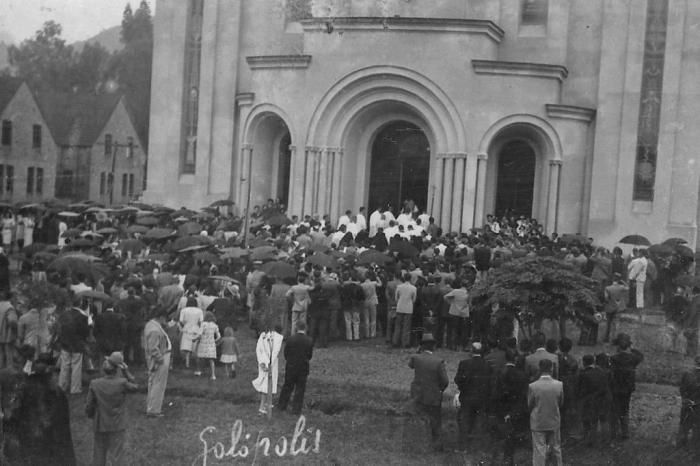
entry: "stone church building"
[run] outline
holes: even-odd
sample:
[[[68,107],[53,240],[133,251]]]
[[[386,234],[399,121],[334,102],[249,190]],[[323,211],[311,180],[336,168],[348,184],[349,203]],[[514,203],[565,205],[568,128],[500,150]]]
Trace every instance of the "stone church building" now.
[[[292,214],[329,214],[335,219],[344,210],[389,203],[395,207],[408,197],[430,213],[446,231],[462,231],[482,224],[487,213],[511,212],[537,218],[551,232],[584,234],[609,247],[626,234],[641,233],[655,243],[669,237],[682,237],[695,247],[699,203],[696,152],[700,146],[700,1],[671,0],[157,0],[147,201],[198,208],[220,198],[232,198],[241,209],[280,197]]]

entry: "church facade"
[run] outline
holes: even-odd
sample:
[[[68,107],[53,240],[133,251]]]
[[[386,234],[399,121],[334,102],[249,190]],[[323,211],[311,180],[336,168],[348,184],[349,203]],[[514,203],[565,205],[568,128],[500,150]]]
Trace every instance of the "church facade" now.
[[[487,213],[533,216],[545,225],[546,232],[581,233],[608,247],[627,234],[640,233],[654,242],[677,236],[696,246],[699,178],[695,152],[700,145],[700,131],[696,131],[700,92],[700,3],[674,0],[158,0],[155,21],[147,201],[198,208],[221,198],[232,198],[240,209],[264,203],[269,198],[281,198],[291,214],[330,214],[334,220],[345,210],[388,203],[395,206],[410,197],[446,231],[461,231],[481,226]]]

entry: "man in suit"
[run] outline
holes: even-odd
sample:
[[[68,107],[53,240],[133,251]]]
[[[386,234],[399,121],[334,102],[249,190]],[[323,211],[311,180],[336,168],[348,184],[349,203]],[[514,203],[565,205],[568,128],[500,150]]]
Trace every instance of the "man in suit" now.
[[[515,361],[517,354],[513,352],[506,352],[506,359],[505,368],[497,375],[494,392],[494,400],[499,422],[504,424],[505,437],[503,465],[513,465],[513,457],[517,441],[526,430],[527,424],[527,402],[528,380],[522,369],[516,367]]]
[[[127,330],[125,318],[123,314],[115,312],[113,306],[107,306],[103,312],[95,317],[94,334],[99,352],[106,356],[111,354],[116,351],[124,351],[126,344],[126,330]]]
[[[594,355],[583,355],[583,368],[580,372],[578,378],[575,391],[577,400],[580,400],[580,409],[583,428],[584,440],[588,446],[593,446],[596,440],[598,425],[600,422],[601,430],[605,425],[610,412],[611,395],[608,375],[600,368],[594,365]]]
[[[435,340],[431,333],[424,333],[421,342],[422,352],[411,357],[408,364],[409,368],[414,369],[414,379],[411,385],[411,397],[420,416],[427,421],[430,429],[432,446],[434,450],[442,450],[440,435],[441,425],[441,414],[442,394],[449,382],[447,375],[445,361],[434,355]]]
[[[629,438],[629,407],[631,396],[635,389],[636,385],[636,367],[645,359],[640,351],[631,348],[632,344],[630,336],[624,333],[619,333],[613,343],[618,346],[618,352],[610,358],[612,382],[611,384],[613,399],[613,416],[611,428],[611,437],[616,438],[619,429],[623,440]]]
[[[611,330],[614,325],[614,321],[617,313],[623,312],[628,307],[629,288],[624,282],[621,275],[618,272],[613,275],[613,283],[604,288],[606,320],[607,320],[605,337],[603,341],[607,343],[609,341]]]
[[[552,378],[553,364],[550,359],[542,359],[538,362],[540,375],[539,379],[529,384],[528,395],[528,407],[530,411],[530,425],[533,443],[533,466],[545,466],[547,453],[550,448],[555,457],[558,466],[563,466],[561,447],[560,428],[560,408],[563,404],[563,383]]]
[[[417,288],[411,284],[411,275],[407,273],[403,275],[401,284],[397,286],[395,294],[395,300],[397,304],[395,325],[393,337],[393,343],[395,347],[398,346],[406,348],[410,346],[410,333],[415,303],[417,298]]]
[[[168,311],[162,307],[157,307],[154,311],[152,317],[147,323],[144,329],[144,336],[143,347],[145,352],[146,364],[149,372],[148,381],[147,405],[146,414],[150,417],[162,417],[162,406],[165,389],[166,388],[172,348],[170,340],[163,326],[166,322]]]
[[[471,344],[471,357],[463,360],[459,364],[457,373],[454,380],[460,391],[459,399],[460,405],[458,416],[459,438],[460,444],[464,445],[468,436],[472,434],[477,416],[485,414],[488,401],[491,394],[491,380],[493,372],[491,366],[483,358],[483,347],[478,341]]]
[[[558,355],[548,352],[545,348],[546,339],[544,334],[538,332],[533,338],[533,345],[536,349],[535,353],[528,355],[525,359],[525,363],[526,373],[531,383],[540,377],[539,362],[542,360],[548,360],[552,362],[552,370],[551,374],[553,378],[558,379]]]
[[[59,386],[66,392],[76,394],[82,392],[82,372],[83,354],[85,350],[90,329],[87,312],[80,308],[82,301],[81,297],[73,296],[73,302],[74,306],[69,310],[62,313],[59,319],[59,327],[60,361]]]
[[[309,372],[309,361],[311,360],[313,351],[313,342],[311,338],[306,335],[306,324],[301,320],[297,325],[297,332],[287,340],[284,350],[284,354],[286,362],[285,374],[285,378],[278,402],[279,410],[285,411],[289,402],[290,397],[294,391],[291,413],[296,415],[300,414],[302,407],[306,384]]]

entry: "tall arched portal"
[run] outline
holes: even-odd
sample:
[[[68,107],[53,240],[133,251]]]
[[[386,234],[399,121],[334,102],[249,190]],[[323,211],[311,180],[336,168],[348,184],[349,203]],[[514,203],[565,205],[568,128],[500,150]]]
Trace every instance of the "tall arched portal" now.
[[[370,211],[380,205],[385,206],[400,207],[405,199],[412,199],[418,205],[423,207],[427,205],[430,167],[430,148],[428,140],[423,130],[414,124],[404,121],[397,121],[389,124],[379,131],[372,145],[369,190],[369,205]]]
[[[246,170],[250,170],[250,186],[242,182],[242,187],[245,191],[250,190],[250,207],[263,204],[269,199],[280,198],[283,203],[287,203],[289,198],[291,159],[290,147],[291,137],[289,128],[281,117],[271,112],[259,114],[250,127],[250,135],[251,166],[244,160],[242,178],[246,179],[248,174]],[[246,201],[248,193],[242,192],[242,200]]]
[[[495,212],[498,217],[504,214],[531,217],[533,209],[534,187],[536,160],[536,154],[531,145],[526,140],[513,140],[506,143],[499,152],[498,165]]]
[[[291,168],[291,151],[290,147],[291,143],[291,137],[289,132],[287,132],[280,141],[278,150],[277,173],[277,182],[276,197],[279,198],[284,205],[288,205],[289,199],[289,195]]]

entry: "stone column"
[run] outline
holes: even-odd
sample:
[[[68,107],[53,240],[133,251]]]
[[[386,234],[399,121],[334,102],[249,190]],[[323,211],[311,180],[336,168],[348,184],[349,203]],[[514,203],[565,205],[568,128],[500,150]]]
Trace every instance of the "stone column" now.
[[[332,154],[331,148],[324,148],[319,152],[318,173],[318,182],[317,203],[316,210],[321,219],[328,209],[329,197],[328,192],[330,188],[328,181],[329,160]]]
[[[477,177],[478,159],[475,153],[465,154],[465,162],[464,185],[462,205],[462,217],[460,227],[461,231],[466,231],[474,226],[475,205],[476,201]]]
[[[248,194],[250,183],[249,177],[252,160],[253,144],[244,143],[241,146],[239,165],[240,169],[239,170],[240,178],[238,199],[240,199],[239,207],[241,215],[243,213],[248,201]]]
[[[453,186],[454,162],[454,158],[447,154],[442,154],[443,165],[442,196],[442,205],[440,223],[444,234],[450,232],[452,227],[451,220],[452,210],[453,194],[452,190]]]
[[[559,202],[560,180],[560,175],[562,164],[562,160],[549,160],[549,176],[548,193],[546,219],[546,232],[549,236],[552,233],[557,231],[558,218]]]
[[[477,154],[475,180],[475,197],[473,223],[473,227],[482,227],[484,220],[485,197],[486,191],[486,174],[488,162],[488,154],[484,153]]]
[[[442,182],[444,170],[443,160],[438,154],[432,162],[431,160],[431,182],[429,196],[430,196],[429,204],[426,208],[430,216],[434,218],[436,223],[440,224],[441,220],[442,192]]]
[[[316,183],[315,168],[318,150],[318,147],[307,146],[305,152],[304,174],[303,191],[304,193],[302,215],[313,215],[315,207]]]
[[[297,152],[297,149],[295,145],[289,145],[290,155],[290,184],[289,191],[288,208],[290,215],[295,214],[299,214],[303,209],[302,203],[303,201],[303,167],[304,165]]]
[[[465,190],[465,174],[466,154],[454,154],[454,173],[452,197],[451,225],[453,225],[453,229],[461,229],[463,209],[462,208],[464,202],[463,198]]]
[[[342,190],[342,180],[341,173],[343,158],[343,148],[337,148],[333,153],[333,160],[331,178],[332,176],[331,191],[331,202],[329,212],[332,221],[336,222],[340,214]]]

